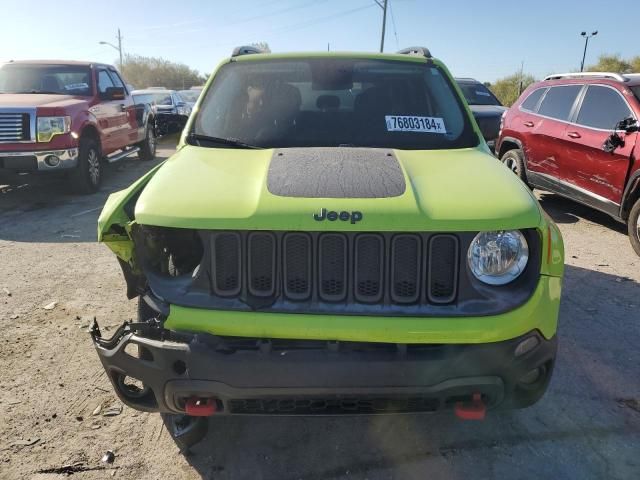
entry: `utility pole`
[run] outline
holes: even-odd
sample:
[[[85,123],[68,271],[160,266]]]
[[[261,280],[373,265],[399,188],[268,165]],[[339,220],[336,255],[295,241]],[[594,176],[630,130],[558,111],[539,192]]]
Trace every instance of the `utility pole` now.
[[[583,72],[586,55],[589,39],[589,38],[597,35],[599,31],[595,30],[597,31],[593,31],[589,36],[586,31],[581,32],[581,36],[585,38],[585,44],[581,66],[580,72]]]
[[[120,71],[122,74],[123,64],[122,43],[122,38],[121,33],[119,27],[118,30],[118,47],[119,53],[120,67]]]
[[[380,48],[380,49],[381,54],[384,50],[384,42],[385,36],[386,22],[387,8],[388,0],[374,0],[379,7],[383,9],[383,17],[382,28]]]
[[[117,46],[109,42],[104,41],[100,41],[99,44],[103,45],[107,45],[110,46],[116,50],[118,50],[119,54],[120,72],[122,72],[123,66],[123,59],[122,42],[122,38],[121,33],[119,27],[118,30],[118,34],[117,36],[118,44]]]

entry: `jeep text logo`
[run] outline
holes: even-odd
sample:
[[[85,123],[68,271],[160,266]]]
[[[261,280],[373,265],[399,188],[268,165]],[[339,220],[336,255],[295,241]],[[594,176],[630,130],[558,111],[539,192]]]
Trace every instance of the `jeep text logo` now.
[[[313,217],[316,221],[322,221],[326,219],[330,221],[334,221],[338,220],[345,221],[350,221],[351,224],[354,224],[358,222],[363,219],[363,214],[358,211],[354,211],[350,213],[346,211],[342,211],[339,213],[335,211],[328,211],[324,208],[322,208],[319,214],[314,214]]]

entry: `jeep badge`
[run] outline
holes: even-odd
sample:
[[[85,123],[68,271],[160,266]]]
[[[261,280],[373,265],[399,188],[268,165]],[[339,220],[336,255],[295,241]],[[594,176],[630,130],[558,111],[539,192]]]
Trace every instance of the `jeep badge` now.
[[[324,208],[322,208],[319,214],[317,213],[312,216],[317,221],[324,221],[325,219],[331,221],[341,220],[342,221],[350,221],[351,224],[354,224],[358,222],[363,219],[363,214],[358,211],[354,211],[350,212],[344,211],[339,212],[333,211],[328,211]]]

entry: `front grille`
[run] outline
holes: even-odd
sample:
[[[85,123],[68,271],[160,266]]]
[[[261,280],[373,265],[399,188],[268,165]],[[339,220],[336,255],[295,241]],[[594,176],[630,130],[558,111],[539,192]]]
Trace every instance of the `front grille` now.
[[[348,304],[357,303],[369,308],[379,304],[403,306],[422,304],[446,304],[456,301],[460,244],[454,234],[411,234],[260,232],[212,232],[209,243],[211,247],[212,289],[217,296],[239,298],[252,305],[252,298],[261,297],[260,306],[285,302],[292,304],[305,302],[315,305]]]
[[[406,413],[429,412],[437,411],[440,406],[440,402],[438,398],[420,396],[402,397],[370,397],[364,396],[360,397],[274,398],[233,399],[228,401],[228,407],[231,414],[267,414],[300,415],[372,414],[377,413]]]
[[[0,111],[0,143],[19,142],[28,141],[31,139],[30,124],[30,117],[28,113],[14,112],[4,112]]]

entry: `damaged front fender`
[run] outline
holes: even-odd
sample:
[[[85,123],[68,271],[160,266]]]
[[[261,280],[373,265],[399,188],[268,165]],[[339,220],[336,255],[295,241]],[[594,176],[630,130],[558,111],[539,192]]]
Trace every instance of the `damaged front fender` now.
[[[98,219],[98,228],[97,233],[98,241],[104,243],[117,257],[123,272],[127,285],[127,297],[131,299],[143,292],[146,282],[136,261],[134,246],[131,234],[131,229],[135,219],[134,211],[137,199],[144,188],[162,164],[160,164],[148,172],[126,189],[111,194],[108,198]]]

